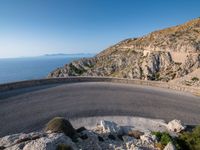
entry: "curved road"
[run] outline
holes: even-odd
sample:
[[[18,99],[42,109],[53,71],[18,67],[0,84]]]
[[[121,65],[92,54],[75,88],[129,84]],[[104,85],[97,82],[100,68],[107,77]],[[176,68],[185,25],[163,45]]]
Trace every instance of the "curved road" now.
[[[86,82],[85,83],[61,84],[49,85],[24,89],[5,92],[0,92],[0,137],[9,134],[21,132],[28,132],[41,129],[48,120],[55,116],[62,116],[68,118],[73,118],[93,116],[116,115],[116,116],[125,115],[129,115],[162,119],[167,121],[175,118],[179,119],[188,124],[200,124],[200,97],[193,96],[189,94],[185,94],[180,92],[175,92],[171,90],[135,85],[118,84],[114,83]]]

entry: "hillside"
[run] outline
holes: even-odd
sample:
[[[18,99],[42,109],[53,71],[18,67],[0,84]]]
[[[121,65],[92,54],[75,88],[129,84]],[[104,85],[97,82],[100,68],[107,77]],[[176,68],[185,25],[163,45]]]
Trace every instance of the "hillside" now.
[[[124,78],[135,79],[149,80],[164,81],[169,81],[178,78],[182,78],[200,68],[200,18],[198,18],[181,25],[176,26],[153,32],[145,36],[138,38],[127,39],[116,44],[108,48],[92,58],[86,59],[81,59],[73,62],[55,70],[48,75],[49,78],[61,77],[76,76],[107,76]],[[197,80],[195,84],[197,86],[199,86],[199,81]],[[197,75],[200,77],[200,74]]]

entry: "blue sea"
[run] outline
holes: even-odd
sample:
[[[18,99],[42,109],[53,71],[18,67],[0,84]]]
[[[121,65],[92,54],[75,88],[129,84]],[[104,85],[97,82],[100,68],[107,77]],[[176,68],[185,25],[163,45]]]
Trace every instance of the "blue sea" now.
[[[59,67],[61,67],[68,63],[69,63],[74,60],[76,60],[82,58],[80,55],[76,56],[68,56],[64,55],[66,56],[42,56],[38,57],[20,58],[16,58],[0,59],[0,84],[5,83],[19,81],[35,79],[39,79],[47,77],[48,73]],[[91,57],[89,56],[83,56],[86,57]]]

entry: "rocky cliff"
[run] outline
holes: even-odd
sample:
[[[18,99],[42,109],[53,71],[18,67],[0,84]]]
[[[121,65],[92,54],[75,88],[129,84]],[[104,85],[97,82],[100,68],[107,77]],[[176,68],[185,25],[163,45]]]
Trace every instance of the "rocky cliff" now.
[[[77,61],[74,61],[69,64],[67,64],[63,67],[55,70],[48,75],[49,78],[75,76],[107,76],[124,78],[163,81],[169,81],[178,78],[183,78],[184,76],[189,74],[200,68],[200,18],[189,21],[184,24],[176,26],[153,32],[145,36],[138,38],[127,39],[116,44],[103,51],[94,57],[86,59],[81,59]],[[199,82],[198,79],[195,81]]]

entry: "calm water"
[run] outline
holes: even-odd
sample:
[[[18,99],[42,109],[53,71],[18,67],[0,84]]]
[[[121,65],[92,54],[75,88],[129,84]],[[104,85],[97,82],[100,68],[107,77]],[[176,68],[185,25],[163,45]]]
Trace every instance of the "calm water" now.
[[[3,83],[18,81],[25,80],[36,79],[45,78],[48,74],[49,73],[55,69],[64,65],[65,64],[77,59],[81,58],[80,57],[76,57],[58,56],[51,57],[43,56],[45,57],[40,57],[24,58],[0,59],[0,84]]]

